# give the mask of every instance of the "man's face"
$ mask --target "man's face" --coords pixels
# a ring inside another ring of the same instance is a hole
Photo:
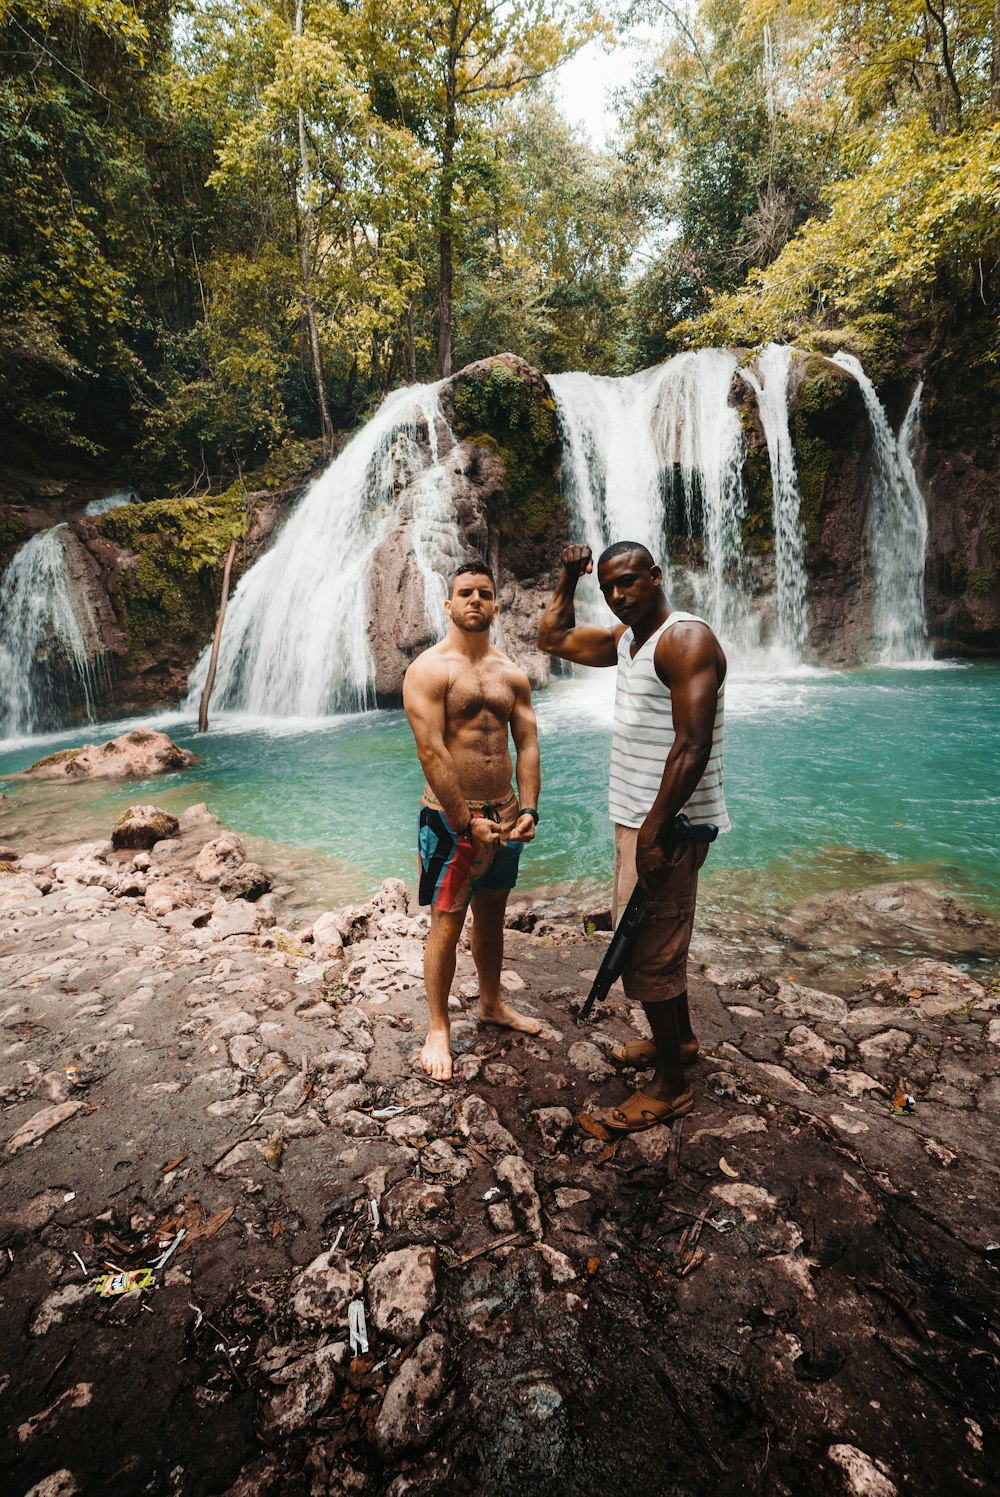
[[[485,575],[473,573],[462,573],[454,582],[451,596],[445,603],[445,609],[454,624],[463,632],[476,633],[488,631],[498,612],[498,606],[493,583]]]
[[[638,622],[656,605],[661,596],[661,573],[658,566],[651,566],[641,552],[629,552],[615,556],[600,565],[598,571],[598,582],[607,604],[620,621],[629,626]]]

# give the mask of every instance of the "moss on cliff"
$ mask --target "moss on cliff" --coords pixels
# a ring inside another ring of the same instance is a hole
[[[560,450],[555,402],[542,376],[512,356],[503,355],[470,366],[454,377],[454,430],[459,439],[489,448],[499,456],[504,468],[503,497],[489,518],[499,534],[501,556],[518,577],[532,575],[550,564],[568,538],[569,516],[559,483]]]
[[[737,401],[744,441],[743,480],[745,506],[741,529],[743,549],[749,554],[761,554],[772,550],[774,542],[772,478],[768,450],[760,429],[754,397]]]
[[[7,505],[0,504],[0,572],[5,567],[17,549],[29,539],[31,532],[23,517],[18,511]]]
[[[801,500],[800,515],[807,543],[817,543],[820,538],[829,482],[842,456],[845,436],[850,430],[857,413],[857,386],[821,357],[814,356],[809,359],[799,386],[791,426]]]
[[[246,517],[243,485],[235,485],[218,497],[160,500],[110,511],[103,518],[103,533],[133,554],[135,560],[121,571],[116,608],[120,624],[128,640],[130,664],[134,669],[148,655],[163,656],[164,645],[188,644],[192,636],[202,641],[213,622],[218,600],[217,577],[232,538],[246,536]]]

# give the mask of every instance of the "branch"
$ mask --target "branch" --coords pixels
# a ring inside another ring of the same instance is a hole
[[[962,130],[962,96],[955,75],[949,45],[948,32],[943,10],[939,13],[934,7],[930,0],[925,0],[925,7],[939,28],[941,33],[943,61],[946,73],[956,101],[956,117],[958,128]]]
[[[657,4],[671,17],[678,28],[687,39],[697,60],[703,68],[707,82],[711,85],[712,81],[711,74],[693,33],[674,7],[665,0],[656,0]]]

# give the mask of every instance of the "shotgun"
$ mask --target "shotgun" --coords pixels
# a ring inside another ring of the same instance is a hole
[[[613,935],[589,993],[579,1015],[579,1023],[588,1018],[595,1003],[605,999],[613,983],[620,975],[634,944],[646,913],[650,895],[637,883]],[[682,812],[674,818],[664,846],[668,853],[675,852],[679,846],[691,843],[710,843],[718,836],[718,827],[713,824],[693,824]]]

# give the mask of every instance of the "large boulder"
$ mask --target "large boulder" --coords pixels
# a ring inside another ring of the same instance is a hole
[[[145,778],[153,775],[181,770],[195,763],[198,756],[178,746],[164,733],[138,728],[100,745],[86,744],[78,748],[60,750],[38,761],[20,774],[9,778],[54,779],[112,779]]]

